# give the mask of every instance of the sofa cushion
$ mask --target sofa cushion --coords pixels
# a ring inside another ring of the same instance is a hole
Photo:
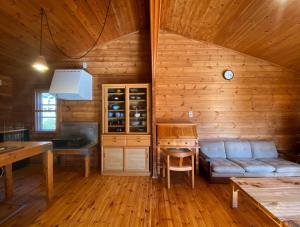
[[[225,141],[225,150],[227,158],[231,159],[251,159],[252,157],[251,146],[249,142],[247,141]]]
[[[222,141],[201,141],[200,144],[201,152],[205,154],[208,158],[226,158],[225,148],[224,146],[224,142]]]
[[[267,159],[276,158],[278,157],[278,153],[275,144],[271,141],[252,141],[250,142],[253,155],[253,158],[260,159]]]
[[[270,165],[271,165],[276,168],[276,172],[279,173],[283,173],[288,172],[292,173],[299,172],[300,174],[300,165],[296,163],[291,162],[283,159],[261,159],[261,161],[262,161]]]
[[[261,173],[265,172],[266,173],[270,172],[274,172],[276,168],[262,161],[253,159],[231,159],[231,161],[232,161],[239,165],[247,172],[257,173]]]
[[[213,172],[220,173],[245,173],[245,170],[238,165],[233,162],[227,159],[211,159],[210,162],[211,162],[212,170]]]

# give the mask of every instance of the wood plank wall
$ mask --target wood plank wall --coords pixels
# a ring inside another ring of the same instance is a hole
[[[140,31],[123,36],[117,39],[104,44],[100,45],[85,58],[81,61],[66,60],[58,62],[52,62],[52,68],[76,68],[81,67],[81,62],[84,61],[88,63],[88,70],[93,76],[93,101],[62,101],[60,107],[61,121],[97,121],[101,124],[100,120],[101,102],[101,85],[104,83],[142,83],[151,81],[150,48],[149,32],[144,31]],[[18,102],[14,104],[14,119],[17,121],[22,121],[33,130],[34,88],[49,88],[53,72],[48,75],[27,75],[26,79],[18,78],[13,90],[17,91],[16,98]],[[38,135],[39,138],[46,138],[53,135]]]
[[[101,101],[101,90],[102,84],[109,83],[139,83],[148,82],[151,80],[150,57],[150,47],[149,32],[136,32],[113,41],[106,44],[100,48],[92,52],[86,60],[88,64],[88,70],[93,76],[93,101],[63,101],[61,111],[62,117],[62,121],[100,121]]]
[[[296,73],[266,61],[255,58],[215,45],[186,38],[182,36],[161,30],[159,37],[159,42],[156,75],[156,112],[157,122],[171,122],[190,121],[198,123],[198,128],[200,139],[232,138],[259,139],[271,139],[275,141],[279,149],[288,150],[294,145],[296,135],[300,130],[300,75]],[[223,80],[222,73],[226,69],[232,69],[236,75],[232,81]],[[189,120],[188,115],[189,110],[193,111],[194,117]]]
[[[10,112],[12,111],[12,90],[13,82],[12,78],[8,76],[0,75],[0,82],[1,80],[0,87],[0,131],[3,126],[10,121],[11,121],[11,116]]]

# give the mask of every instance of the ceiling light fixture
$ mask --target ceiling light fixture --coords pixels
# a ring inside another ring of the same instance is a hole
[[[43,27],[43,22],[44,10],[45,9],[41,8],[40,13],[41,18],[40,35],[40,50],[39,55],[36,60],[33,64],[32,67],[38,71],[40,72],[44,72],[48,70],[49,68],[46,61],[45,57],[42,54],[42,49]]]

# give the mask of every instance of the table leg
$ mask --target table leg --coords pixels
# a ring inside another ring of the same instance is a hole
[[[239,190],[235,187],[234,183],[231,183],[232,188],[231,199],[231,207],[233,208],[237,208],[238,206],[238,192]]]
[[[47,197],[48,201],[52,201],[51,200],[53,196],[53,152],[52,150],[48,150],[48,151],[44,153],[43,162],[44,170],[46,181],[47,193]]]
[[[85,177],[88,177],[89,176],[90,168],[90,155],[85,155],[84,158],[84,163],[85,173]]]
[[[5,166],[5,196],[6,200],[8,200],[12,198],[13,190],[13,181],[12,168],[12,164],[9,164]]]

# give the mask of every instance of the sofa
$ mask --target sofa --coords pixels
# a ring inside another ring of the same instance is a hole
[[[271,177],[294,176],[300,176],[300,165],[280,158],[275,145],[272,141],[253,141],[234,140],[230,141],[200,141],[199,160],[200,168],[209,178],[211,182],[217,182],[222,183],[229,182],[229,177]]]

